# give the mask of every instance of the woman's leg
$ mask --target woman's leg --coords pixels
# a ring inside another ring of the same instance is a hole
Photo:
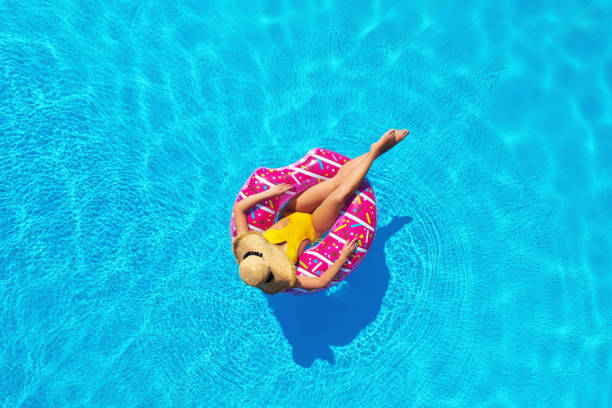
[[[354,168],[358,166],[366,154],[364,154],[345,163],[339,170],[335,176],[311,187],[299,195],[291,199],[285,207],[282,216],[296,212],[312,213],[323,201],[329,195],[340,185],[345,177],[352,172]]]
[[[370,151],[361,156],[361,160],[357,162],[350,168],[350,172],[346,172],[341,179],[341,184],[334,189],[333,192],[325,197],[321,203],[312,213],[312,222],[318,236],[323,235],[333,224],[336,220],[347,199],[352,196],[364,179],[371,165],[375,159],[398,143],[408,134],[407,130],[394,131],[392,128],[389,132],[385,133],[377,143],[372,144]]]
[[[343,182],[343,183],[327,196],[317,208],[312,212],[312,222],[318,237],[323,235],[333,224],[336,220],[348,197],[351,196],[362,182],[376,156],[373,152],[368,152],[355,170]]]

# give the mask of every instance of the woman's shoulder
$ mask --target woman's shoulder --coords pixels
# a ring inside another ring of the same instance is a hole
[[[266,231],[271,230],[283,229],[286,225],[287,226],[290,221],[289,217],[285,217],[280,219],[276,222],[276,223],[270,226]]]

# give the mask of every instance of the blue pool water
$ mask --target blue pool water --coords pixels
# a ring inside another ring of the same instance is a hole
[[[612,405],[612,167],[612,6],[609,1],[425,2],[341,1],[82,1],[0,2],[0,407],[190,407],[336,407],[606,407]],[[378,197],[380,229],[363,266],[333,292],[301,297],[267,296],[242,284],[228,243],[230,208],[242,183],[256,166],[279,167],[295,161],[317,145],[356,157],[391,126],[412,129],[409,138],[374,164],[369,175]]]

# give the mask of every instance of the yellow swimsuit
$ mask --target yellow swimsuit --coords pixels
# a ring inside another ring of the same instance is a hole
[[[312,223],[312,214],[296,212],[287,217],[289,220],[288,224],[282,229],[269,229],[264,232],[264,236],[270,243],[277,244],[287,241],[286,253],[291,263],[294,264],[297,262],[297,254],[300,244],[305,239],[315,240],[316,232]]]

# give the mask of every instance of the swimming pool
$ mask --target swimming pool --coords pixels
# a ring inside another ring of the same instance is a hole
[[[284,1],[188,2],[0,2],[0,402],[1,406],[224,406],[228,407],[553,406],[603,407],[612,404],[612,287],[611,272],[612,144],[612,6],[607,2],[416,2],[403,6],[387,1],[289,3]],[[377,194],[380,226],[374,245],[360,269],[332,292],[299,297],[264,295],[241,283],[228,243],[230,207],[241,184],[256,166],[279,167],[295,161],[317,145],[355,157],[390,127],[411,128],[411,136],[372,167],[369,177]]]

